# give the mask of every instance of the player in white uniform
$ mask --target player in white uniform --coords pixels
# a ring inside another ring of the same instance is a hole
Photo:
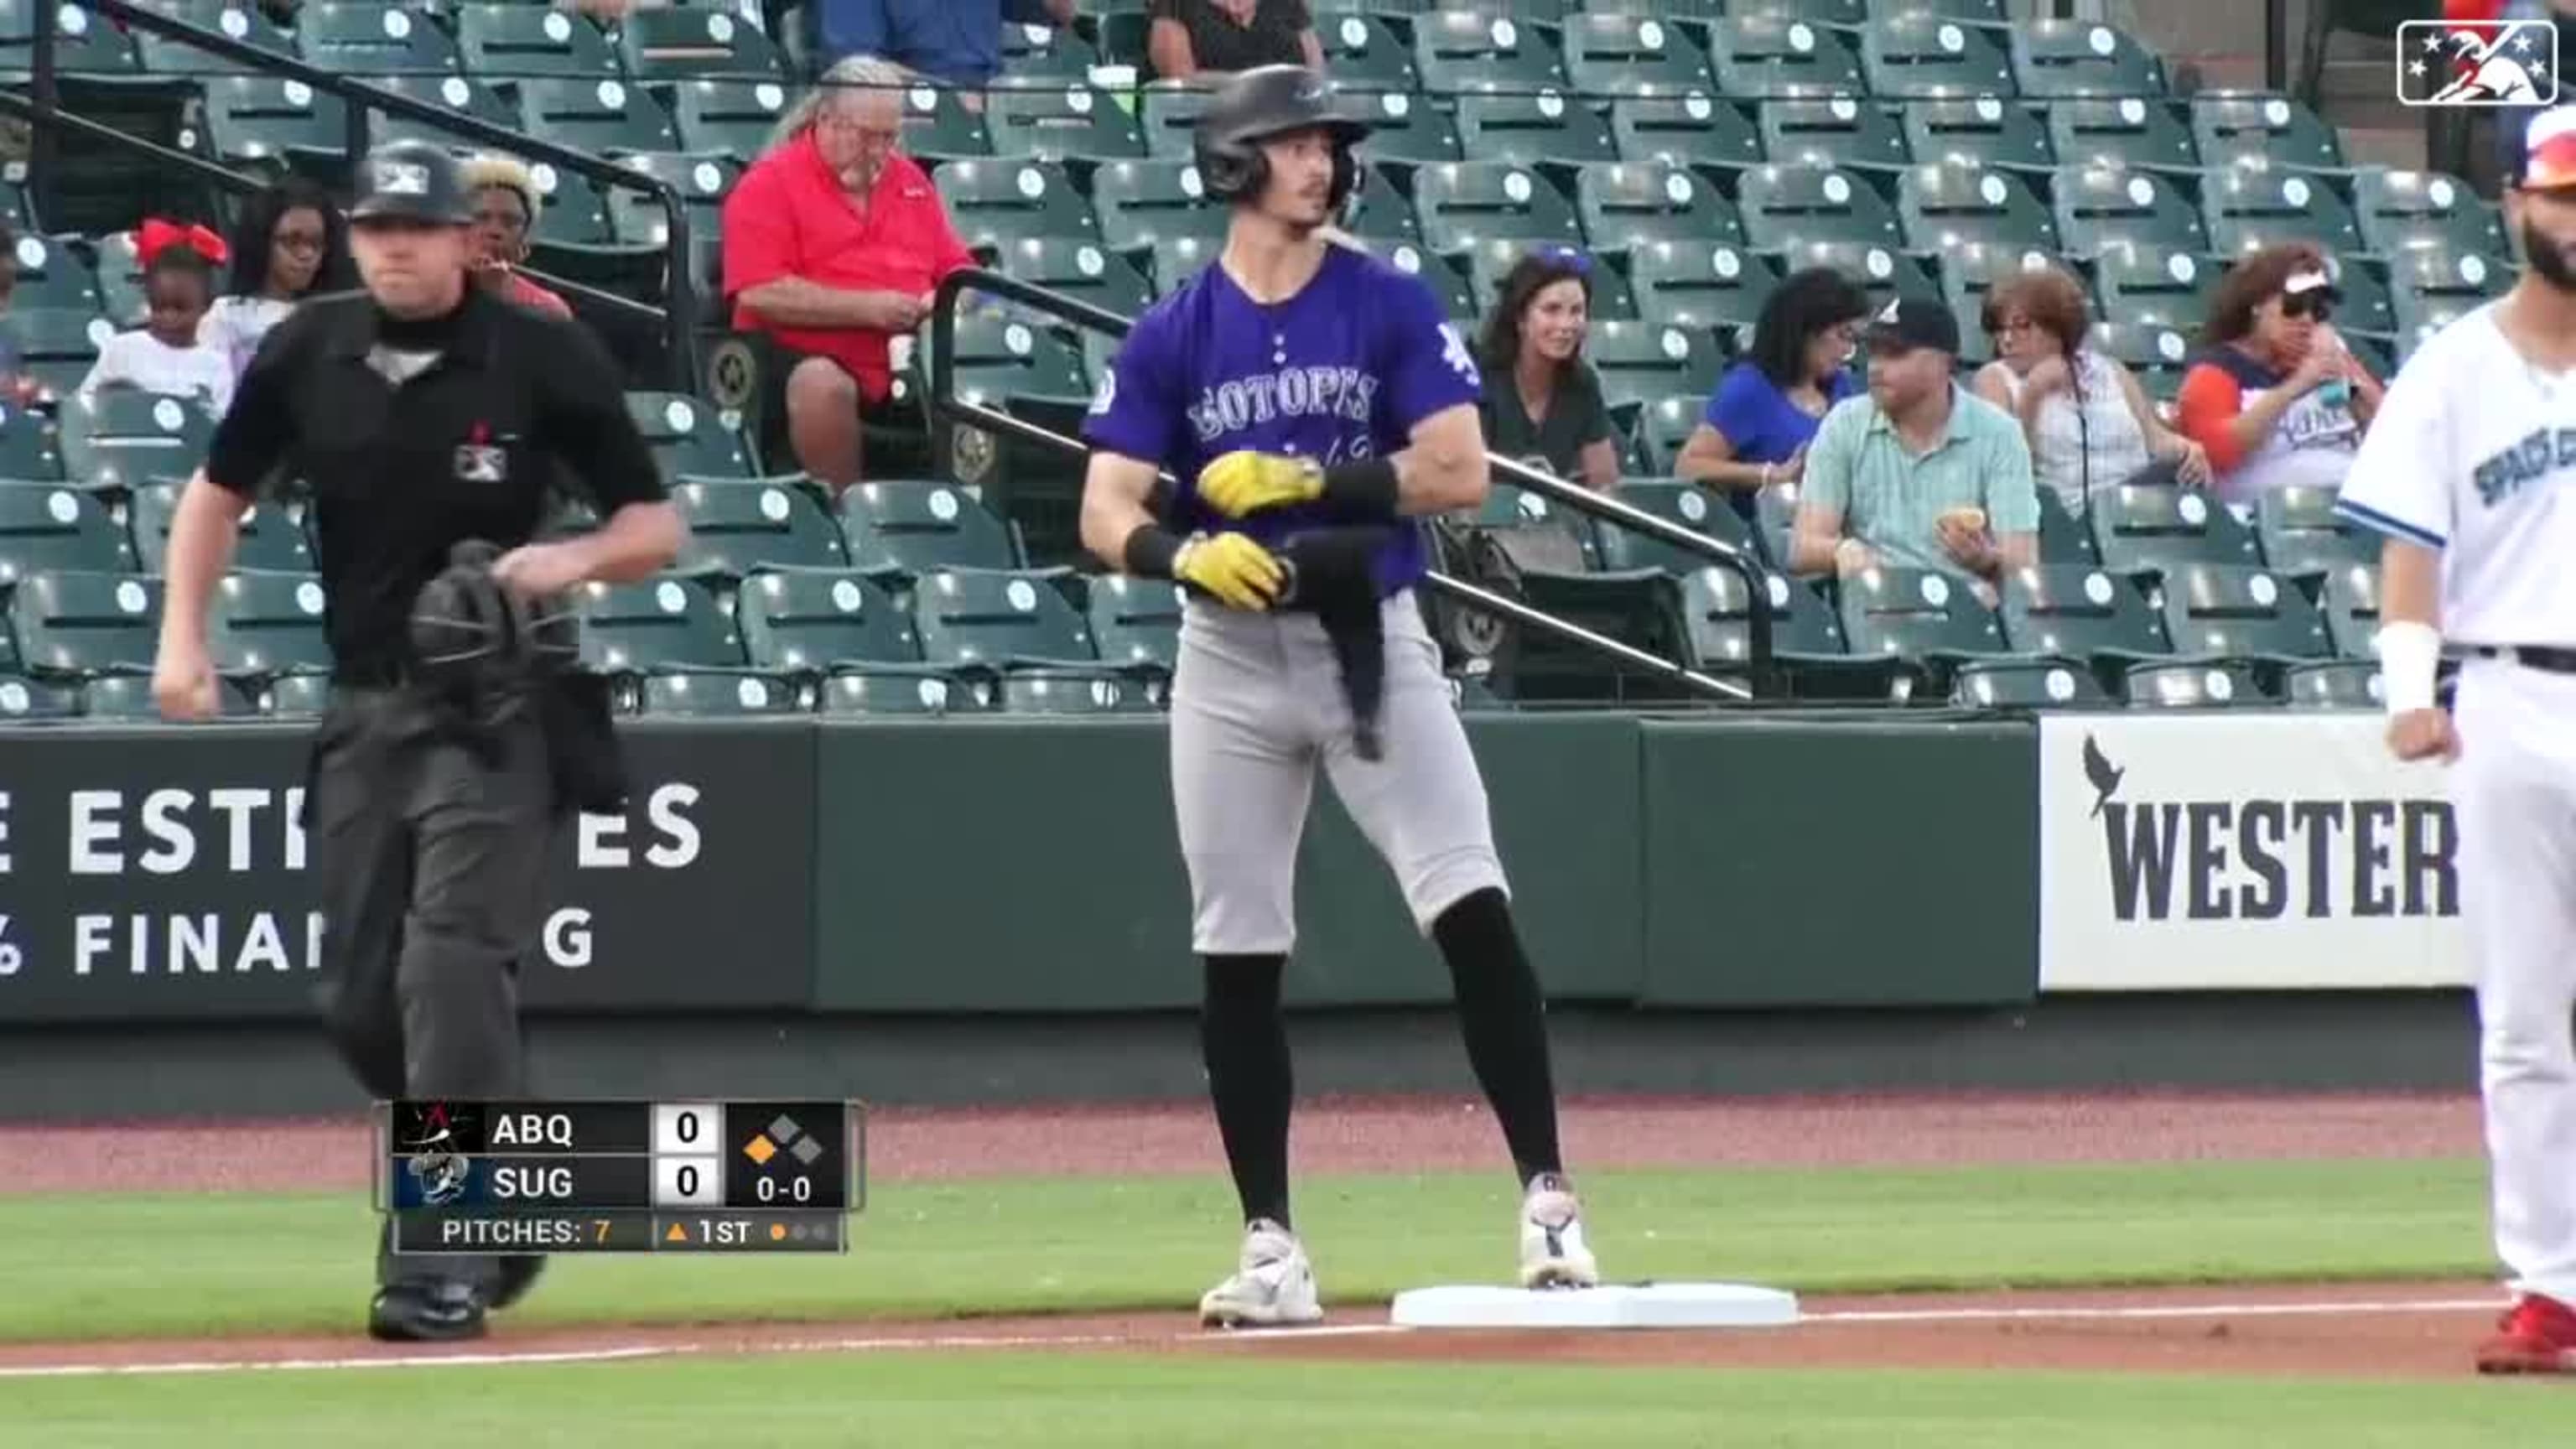
[[[2542,111],[2532,121],[2504,214],[2523,240],[2528,267],[2509,294],[2452,323],[2422,345],[2393,384],[2341,492],[2340,512],[2384,534],[2379,642],[2391,749],[2401,760],[2446,760],[2458,823],[2461,907],[2475,966],[2494,1238],[2515,1302],[2475,1357],[2482,1373],[2576,1373],[2576,905],[2576,523],[2576,106]],[[2462,661],[2451,712],[2436,704],[2436,668],[2446,649]]]

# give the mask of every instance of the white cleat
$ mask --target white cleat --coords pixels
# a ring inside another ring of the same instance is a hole
[[[1562,1176],[1543,1174],[1531,1180],[1524,1199],[1520,1229],[1520,1282],[1525,1289],[1587,1288],[1597,1286],[1599,1279],[1596,1261],[1585,1241],[1577,1198]]]
[[[1234,1328],[1296,1325],[1318,1323],[1323,1316],[1312,1266],[1298,1239],[1283,1226],[1265,1219],[1248,1225],[1236,1272],[1207,1292],[1199,1303],[1202,1326]]]

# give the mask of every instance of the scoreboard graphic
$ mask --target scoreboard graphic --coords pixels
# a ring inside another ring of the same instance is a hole
[[[847,1218],[864,1205],[864,1111],[856,1103],[771,1101],[679,1102],[405,1100],[379,1104],[377,1208],[392,1218],[394,1251],[406,1255],[603,1252],[841,1252],[847,1250]]]

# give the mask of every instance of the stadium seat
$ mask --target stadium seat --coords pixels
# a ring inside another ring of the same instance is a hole
[[[2376,657],[2375,635],[2379,625],[2379,569],[2375,558],[2368,562],[2351,562],[2332,568],[2324,575],[2319,591],[2319,604],[2338,654],[2347,658],[2372,659]]]
[[[97,495],[57,484],[0,481],[0,586],[34,573],[53,571],[125,573],[136,569],[131,543],[124,529]],[[6,635],[5,613],[0,611],[0,635]]]
[[[39,412],[0,403],[0,478],[22,481],[53,482],[65,479],[57,428]],[[0,331],[6,331],[6,320],[0,320]]]
[[[1783,276],[1801,269],[1823,266],[1839,269],[1861,284],[1877,305],[1902,295],[1945,301],[1939,278],[1923,262],[1896,249],[1898,244],[1844,239],[1819,240],[1810,239],[1787,243],[1779,248]]]
[[[458,76],[421,76],[369,77],[369,84],[443,111],[513,130],[521,124],[518,107],[482,78]],[[459,131],[426,121],[399,117],[381,109],[372,109],[369,118],[369,144],[380,145],[400,141],[424,141],[456,149],[472,148],[473,144]]]
[[[1123,316],[1138,315],[1152,302],[1156,290],[1146,276],[1124,256],[1094,243],[1057,238],[1025,238],[1003,249],[998,259],[998,269],[1018,280],[1041,286]]]
[[[2169,266],[2168,258],[2190,259],[2190,254],[2208,252],[2210,244],[2200,213],[2165,174],[2141,168],[2063,168],[2055,177],[2053,206],[2058,234],[2072,255],[2111,262],[2115,257],[2133,270],[2141,263]]]
[[[689,232],[692,277],[712,276],[722,246],[722,204],[742,175],[743,163],[730,156],[717,154],[639,153],[622,157],[621,166],[638,174],[651,176],[672,186],[682,201]],[[630,187],[603,187],[613,233],[622,242],[657,247],[668,246],[670,221],[662,200],[653,193]]]
[[[2088,522],[2071,509],[2056,488],[2043,486],[2036,489],[2040,523],[2037,542],[2039,562],[2044,565],[2077,565],[2089,567],[2100,562]]]
[[[603,155],[676,151],[679,142],[675,126],[645,89],[614,78],[603,79],[525,78],[516,82],[521,101],[521,119],[528,132],[570,147]]]
[[[1522,259],[1533,254],[1549,255],[1589,268],[1590,297],[1589,316],[1595,320],[1635,321],[1639,315],[1635,298],[1624,275],[1604,258],[1555,243],[1534,245],[1517,240],[1501,239],[1478,244],[1465,255],[1468,284],[1475,298],[1498,298],[1508,274]]]
[[[1909,168],[1898,175],[1898,209],[1907,244],[1918,251],[1948,253],[1970,245],[2011,252],[2057,252],[2060,242],[2049,214],[2018,175],[2001,171],[1973,172],[1937,164]]]
[[[2016,87],[2006,39],[2012,32],[1914,12],[1871,23],[1863,32],[1861,57],[1870,90],[1879,96],[1900,98],[2014,96]]]
[[[1738,207],[1747,239],[1757,250],[1782,251],[1810,242],[1844,242],[1891,248],[1902,247],[1903,237],[1898,215],[1880,193],[1853,173],[1824,167],[1764,165],[1739,177]]]
[[[2152,399],[2171,396],[2191,355],[2193,334],[2178,328],[2116,322],[2100,322],[2088,331],[2087,342],[2093,349],[2128,366]]]
[[[20,662],[31,673],[53,677],[125,673],[149,676],[156,655],[161,589],[157,580],[116,573],[49,571],[18,579],[9,609],[16,625]]]
[[[576,597],[582,624],[582,661],[588,667],[604,674],[643,674],[666,670],[742,669],[746,662],[742,642],[713,594],[703,583],[679,577],[663,577],[630,583],[582,585]]]
[[[1719,94],[1737,100],[1747,100],[1863,93],[1869,90],[1860,60],[1843,33],[1799,18],[1731,14],[1710,23],[1712,60]]]
[[[2284,705],[2296,709],[2379,712],[2384,704],[2384,685],[2377,662],[2347,659],[2293,664],[2282,670],[2281,694]]]
[[[2100,709],[2117,707],[2117,702],[2089,670],[2052,660],[1992,660],[1963,663],[1954,674],[1948,703],[1962,709],[2018,711]]]
[[[2393,339],[2398,329],[2395,305],[2385,268],[2373,259],[2329,257],[2328,270],[2342,296],[2335,309],[2335,325],[2350,344],[2364,338]]]
[[[19,237],[14,245],[15,281],[9,300],[11,316],[20,311],[54,311],[97,315],[103,305],[95,272],[69,238],[51,238],[32,234]]]
[[[954,680],[939,672],[917,669],[857,668],[839,671],[821,682],[818,708],[823,715],[940,715],[983,712],[990,708],[991,684]]]
[[[1029,403],[1080,409],[1088,405],[1092,388],[1082,350],[1053,328],[991,313],[961,315],[953,331],[955,388],[968,401],[992,401],[1010,405]],[[925,336],[915,365],[928,375],[932,340]]]
[[[1435,11],[1414,17],[1414,63],[1422,91],[1431,96],[1460,95],[1481,91],[1532,93],[1552,87],[1562,90],[1569,84],[1557,46],[1538,25],[1478,11]]]
[[[249,572],[306,573],[314,571],[315,563],[306,531],[284,506],[274,501],[262,500],[243,509],[232,566]],[[139,556],[136,567],[142,572],[156,575],[162,572],[170,527],[180,495],[180,484],[158,480],[133,489],[129,509],[132,539]]]
[[[1839,618],[1811,582],[1774,570],[1757,572],[1769,621],[1773,663],[1793,697],[1885,701],[1895,693],[1903,671],[1894,659],[1853,655],[1846,647]],[[1688,663],[1709,674],[1736,672],[1750,655],[1751,600],[1742,577],[1726,567],[1708,566],[1679,577]]]
[[[2173,652],[2162,621],[2133,576],[2091,565],[2042,565],[2005,572],[1999,592],[2004,636],[2017,651],[2072,661],[2115,678],[2140,659],[2166,656]]]
[[[669,392],[631,391],[626,394],[627,411],[652,450],[666,480],[682,476],[746,478],[754,475],[754,464],[737,430],[726,423],[714,405],[702,399]]]
[[[2231,257],[2285,242],[2308,241],[2332,257],[2363,250],[2354,214],[2324,175],[2242,165],[2214,168],[2203,181],[2203,218],[2214,250]]]
[[[295,36],[280,28],[259,5],[240,0],[166,0],[158,7],[174,19],[219,32],[236,41],[283,58],[298,58]],[[233,60],[182,40],[142,31],[135,38],[141,69],[153,74],[204,78],[251,73],[257,68],[251,63]]]
[[[2162,589],[2166,631],[2178,652],[2273,664],[2283,660],[2333,657],[2337,651],[2323,613],[2289,577],[2256,567],[2196,562],[2173,565],[2165,571]]]
[[[1021,237],[1052,236],[1101,241],[1099,223],[1088,203],[1061,166],[1027,160],[956,161],[940,167],[935,180],[961,238],[970,248],[996,247]]]
[[[1188,160],[1194,155],[1198,120],[1212,102],[1215,93],[1208,85],[1160,80],[1144,88],[1136,97],[1138,120],[1148,156],[1157,159]]]
[[[772,82],[689,80],[672,85],[674,122],[680,138],[679,149],[692,153],[723,153],[747,160],[761,154],[784,112],[789,98],[785,85]],[[524,12],[526,7],[504,6]]]
[[[1496,238],[1580,246],[1585,239],[1573,205],[1545,176],[1527,166],[1505,161],[1479,161],[1424,167],[1415,176],[1415,199],[1426,246],[1435,251],[1456,252]]]
[[[1935,691],[1944,690],[1955,668],[1967,659],[2011,655],[1994,612],[1979,600],[1964,581],[1947,573],[1886,565],[1843,577],[1837,583],[1838,609],[1845,638],[1852,654],[1900,660],[1913,667]]]
[[[1412,94],[1421,88],[1410,49],[1382,15],[1347,13],[1316,17],[1315,31],[1323,49],[1326,69],[1343,95],[1363,97],[1376,94]]]
[[[847,548],[840,528],[801,476],[782,479],[703,479],[683,475],[672,490],[672,499],[689,525],[690,538],[674,571],[741,579],[763,566],[794,568],[838,568],[847,565]]]
[[[2122,695],[2132,709],[2218,709],[2268,706],[2276,702],[2263,691],[2258,675],[2250,665],[2236,662],[2146,662],[2132,668],[2122,681]]]
[[[130,38],[121,27],[74,0],[52,6],[59,18],[55,30],[56,62],[62,74],[92,78],[132,76],[140,72],[140,65]],[[32,71],[33,17],[37,0],[0,0],[0,72],[11,76],[13,86],[24,86]]]
[[[1456,102],[1456,117],[1462,151],[1480,162],[1505,161],[1531,167],[1542,163],[1571,166],[1616,162],[1620,153],[1604,116],[1550,88],[1533,94],[1463,95]]]
[[[826,674],[853,665],[914,664],[920,660],[920,647],[911,616],[876,577],[844,568],[793,568],[761,567],[745,575],[737,595],[736,615],[750,661],[755,667],[776,672]]]
[[[1345,216],[1345,230],[1368,243],[1422,241],[1421,221],[1411,199],[1392,177],[1392,168],[1363,163],[1358,173],[1357,186]]]
[[[2327,572],[2352,563],[2376,563],[2380,554],[2378,534],[2347,521],[2333,510],[2338,490],[2324,487],[2292,486],[2267,491],[2257,500],[2257,529],[2267,567],[2292,576]]]
[[[618,21],[618,41],[627,75],[639,83],[700,79],[776,81],[788,78],[782,57],[768,35],[755,25],[717,8],[667,8],[639,6],[626,10]]]
[[[2189,103],[2191,124],[2199,154],[2213,167],[2244,165],[2339,170],[2346,164],[2335,132],[2304,104],[2281,96],[2214,91],[2197,94]]]
[[[81,690],[74,684],[27,677],[10,669],[0,668],[0,725],[10,726],[51,723],[80,718],[84,712]],[[15,662],[5,638],[5,631],[0,631],[0,666]]]
[[[209,647],[216,671],[231,677],[265,677],[296,673],[329,672],[333,656],[324,633],[325,594],[319,577],[308,574],[235,572],[219,580],[209,614]]]
[[[2441,174],[2365,167],[2353,176],[2356,220],[2368,249],[2385,256],[2420,248],[2455,254],[2474,254],[2498,257],[2512,254],[2498,207],[2478,197],[2467,183]]]
[[[273,175],[290,171],[325,178],[345,164],[348,133],[345,103],[340,96],[316,91],[304,82],[259,75],[231,75],[206,78],[203,84],[204,145],[213,158],[228,165],[266,167]]]
[[[331,697],[331,681],[328,672],[307,672],[278,675],[260,682],[252,693],[253,706],[262,717],[283,720],[311,720],[320,718],[327,710]]]
[[[1108,41],[1105,34],[1098,49],[1076,29],[1039,24],[1005,24],[1001,28],[1003,68],[995,84],[1006,85],[1025,81],[1044,82],[1083,79],[1104,62]],[[1113,4],[1102,15],[1104,26],[1133,13]]]
[[[602,31],[585,16],[553,8],[501,0],[497,3],[467,3],[456,7],[455,26],[467,73],[489,82],[543,77],[597,80],[622,76],[621,59]]]
[[[0,318],[0,336],[14,343],[24,373],[56,399],[73,394],[94,367],[100,346],[118,330],[100,311],[45,308],[15,303]]]
[[[2174,104],[2165,99],[2133,96],[2120,98],[2059,99],[2047,107],[2047,123],[2053,149],[2061,165],[2119,170],[2152,169],[2195,173],[2203,163],[2190,125]]]
[[[698,718],[753,718],[810,714],[821,692],[815,684],[740,672],[674,670],[644,675],[633,694],[637,713],[647,717]]]
[[[1983,96],[1971,98],[1918,99],[1904,103],[1899,120],[1910,157],[1917,163],[1996,168],[2041,174],[2056,166],[2056,156],[2039,113],[2027,105]]]
[[[1383,249],[1386,257],[1399,270],[1417,277],[1441,302],[1446,319],[1472,333],[1483,318],[1488,299],[1477,295],[1465,268],[1451,259],[1407,242]]]
[[[462,61],[456,42],[423,11],[391,4],[324,2],[297,7],[295,31],[303,59],[316,68],[344,75],[448,75],[461,73]]]
[[[2209,302],[2226,267],[2223,260],[2193,256],[2180,250],[2158,253],[2136,245],[2100,249],[2093,264],[2100,315],[2120,318],[2135,326],[2183,330],[2200,328],[2207,316]],[[2189,224],[2196,230],[2200,222],[2194,213]],[[2073,237],[2061,221],[2061,234]]]
[[[1865,0],[1729,0],[1722,14],[1803,20],[1814,24],[1856,28],[1864,26],[1871,17]]]
[[[1531,607],[1589,631],[1668,659],[1684,657],[1688,637],[1678,580],[1660,570],[1568,570],[1525,563],[1519,573],[1519,597]],[[1657,678],[1639,675],[1589,650],[1540,629],[1510,625],[1493,663],[1497,687],[1518,703],[1638,703],[1677,697],[1682,687]]]
[[[1593,327],[1587,343],[1587,355],[1600,378],[1606,403],[1615,408],[1675,395],[1706,395],[1714,389],[1725,362],[1708,331],[1650,323],[1602,322]]]
[[[129,389],[119,388],[69,395],[61,400],[60,439],[66,477],[78,487],[129,490],[152,478],[185,478],[198,466],[211,439],[214,423],[202,400],[176,398]]]
[[[1366,112],[1372,130],[1357,152],[1362,161],[1378,164],[1425,165],[1459,161],[1466,158],[1452,114],[1411,93],[1388,91],[1374,98],[1374,106]]]
[[[999,156],[1030,157],[1053,162],[1141,159],[1146,155],[1144,135],[1135,116],[1103,90],[1079,81],[1057,86],[1019,86],[996,89],[986,97],[985,124],[992,150]]]
[[[1575,198],[1582,225],[1594,248],[1606,251],[1631,250],[1659,241],[1684,244],[1704,257],[1711,246],[1743,247],[1744,239],[1738,217],[1714,186],[1684,168],[1649,162],[1586,166],[1576,177]]]
[[[1674,96],[1710,92],[1716,84],[1704,49],[1667,17],[1593,12],[1569,15],[1561,26],[1563,63],[1574,90],[1588,99],[1613,99],[1624,96]]]
[[[947,568],[1006,570],[1020,566],[1019,552],[1005,524],[973,495],[950,484],[906,481],[870,481],[846,490],[839,502],[852,567],[866,571],[893,569],[916,574]]]
[[[160,712],[148,675],[139,672],[93,676],[77,686],[82,716],[89,721],[102,724],[141,724],[159,727],[169,724]],[[257,681],[217,678],[217,721],[246,721],[261,717]]]
[[[1175,587],[1167,581],[1134,578],[1123,574],[1107,574],[1090,579],[1085,612],[1096,651],[1103,664],[1167,676],[1177,664],[1183,600]]]
[[[1223,238],[1228,222],[1226,209],[1209,201],[1195,163],[1182,159],[1111,162],[1098,168],[1093,178],[1093,203],[1106,244],[1122,251],[1143,250],[1168,237]]]
[[[1724,500],[1713,498],[1696,483],[1672,478],[1623,478],[1615,496],[1620,502],[1738,550],[1750,561],[1759,561],[1762,551],[1749,521]],[[1594,520],[1603,568],[1611,570],[1657,569],[1679,577],[1713,566],[1714,560],[1707,555],[1604,520]]]
[[[904,91],[901,128],[905,152],[930,168],[946,161],[987,157],[993,153],[984,114],[968,107],[964,93],[948,87],[917,85]],[[680,128],[685,136],[689,128],[684,123]]]
[[[1996,26],[2010,24],[2014,17],[2009,13],[2007,0],[1865,0],[1864,7],[1873,21],[1911,13],[1928,13],[1968,22]]]
[[[101,300],[101,311],[120,329],[143,326],[149,313],[135,231],[129,230],[93,238],[96,263],[95,275]]]
[[[1630,255],[1631,286],[1643,319],[1687,328],[1731,330],[1751,327],[1779,278],[1769,260],[1731,245],[1706,246],[1685,241],[1656,241],[1635,248]]]
[[[1768,161],[1784,165],[1855,168],[1894,172],[1910,164],[1910,149],[1898,115],[1877,101],[1849,96],[1827,98],[1777,99],[1761,102],[1757,117]]]
[[[2161,60],[2127,33],[2111,26],[2083,20],[2039,19],[2018,22],[2009,29],[2010,62],[2016,85],[2024,96],[2050,98],[2080,96],[2146,96],[2167,94],[2168,87]]]
[[[1111,672],[1100,667],[1088,626],[1048,573],[944,567],[922,574],[913,595],[914,616],[924,658],[932,663],[1004,671],[1021,667],[1088,670],[1107,678]]]
[[[2394,326],[2401,347],[2411,350],[2435,331],[2502,294],[2511,282],[2511,272],[2501,260],[2472,253],[2453,253],[2429,247],[2400,251],[2387,260]]]
[[[1763,162],[1762,140],[1752,120],[1734,103],[1702,94],[1678,98],[1620,98],[1609,107],[1610,125],[1623,159],[1631,164],[1645,162],[1733,171],[1755,167]]]
[[[1152,711],[1159,697],[1159,686],[1095,669],[1046,667],[1017,668],[1001,675],[994,691],[995,709],[1008,714],[1071,715],[1096,715]]]
[[[2089,514],[2097,551],[2105,567],[2115,571],[2168,570],[2194,563],[2247,567],[2262,562],[2256,537],[2230,510],[2201,493],[2169,486],[2124,484],[2095,490]]]

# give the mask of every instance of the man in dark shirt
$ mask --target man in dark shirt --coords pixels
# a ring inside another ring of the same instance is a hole
[[[324,1015],[334,1045],[374,1098],[499,1099],[524,1090],[514,974],[539,925],[545,848],[565,803],[596,807],[596,791],[581,787],[613,744],[602,709],[592,726],[553,681],[459,694],[435,682],[411,648],[414,602],[460,542],[479,539],[502,550],[491,577],[529,601],[554,600],[583,581],[643,579],[673,559],[686,532],[619,394],[611,361],[579,326],[510,305],[468,283],[470,209],[454,160],[433,146],[392,144],[366,158],[350,233],[365,292],[308,301],[265,338],[173,518],[154,694],[169,718],[202,719],[216,712],[217,683],[205,641],[208,598],[232,558],[244,505],[281,466],[311,487],[334,695],[314,743],[309,831],[321,881],[329,977]],[[506,1306],[527,1289],[543,1259],[398,1256],[388,1228],[369,1330],[382,1339],[445,1340],[480,1334],[486,1308]],[[570,474],[585,483],[605,523],[586,537],[534,544],[552,479]]]

